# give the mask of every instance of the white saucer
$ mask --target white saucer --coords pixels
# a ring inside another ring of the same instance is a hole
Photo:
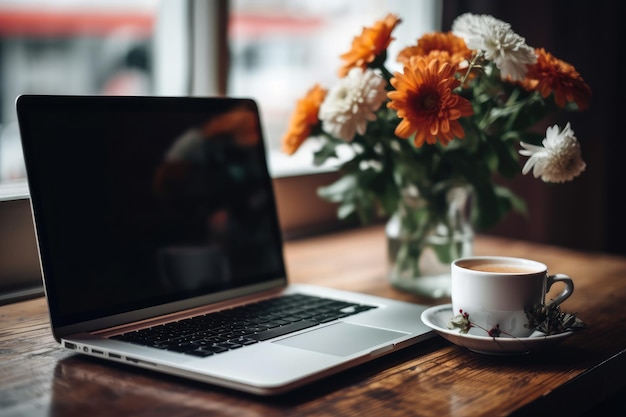
[[[559,342],[573,334],[573,330],[553,335],[547,335],[537,331],[528,337],[522,338],[516,338],[503,336],[495,338],[485,335],[479,335],[475,333],[480,332],[484,334],[481,329],[472,328],[468,334],[461,334],[459,329],[448,329],[447,324],[453,317],[452,304],[446,304],[428,308],[422,313],[421,318],[424,323],[433,329],[443,337],[456,345],[464,347],[474,352],[493,355],[511,355],[522,354],[541,349]]]

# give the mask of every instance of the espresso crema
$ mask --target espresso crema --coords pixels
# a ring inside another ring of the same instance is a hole
[[[533,268],[521,265],[515,265],[500,263],[480,263],[476,264],[463,265],[464,268],[477,271],[497,273],[518,274],[522,274],[538,272],[537,268]]]

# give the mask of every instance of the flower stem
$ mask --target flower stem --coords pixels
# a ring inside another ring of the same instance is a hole
[[[461,80],[460,88],[462,89],[473,68],[475,67],[478,60],[482,58],[483,54],[483,50],[478,50],[478,51],[474,53],[466,71],[462,79]]]

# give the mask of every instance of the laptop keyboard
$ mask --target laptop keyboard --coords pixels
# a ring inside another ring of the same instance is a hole
[[[375,308],[375,306],[359,304],[300,294],[292,294],[266,300],[230,309],[185,319],[111,337],[111,338],[160,349],[179,352],[200,357],[204,357],[242,347],[315,326]]]

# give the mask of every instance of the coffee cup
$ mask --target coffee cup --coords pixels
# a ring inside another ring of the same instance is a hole
[[[474,329],[471,333],[478,335],[522,338],[530,336],[534,330],[529,324],[526,312],[535,307],[550,304],[557,306],[570,297],[574,289],[574,284],[571,278],[564,274],[549,275],[546,264],[532,260],[514,257],[488,256],[473,256],[455,260],[451,266],[451,296],[454,315],[460,314],[466,317]],[[553,300],[545,300],[546,296],[552,285],[558,282],[565,284],[562,290]]]

